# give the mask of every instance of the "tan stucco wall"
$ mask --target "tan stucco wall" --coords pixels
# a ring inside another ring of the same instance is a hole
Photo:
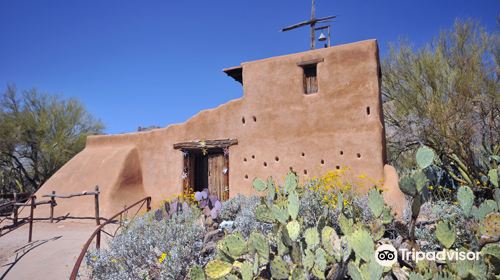
[[[251,181],[255,177],[266,177],[272,175],[276,178],[282,178],[291,167],[304,178],[320,175],[339,166],[352,168],[352,174],[365,174],[369,177],[378,180],[384,178],[385,149],[380,92],[378,48],[375,39],[350,44],[250,62],[243,63],[244,96],[213,109],[200,112],[185,123],[151,131],[117,135],[93,136],[88,138],[86,148],[64,166],[41,187],[37,194],[49,193],[53,190],[62,193],[90,190],[97,184],[102,190],[101,202],[104,215],[108,216],[134,201],[146,195],[152,196],[155,203],[182,191],[182,152],[172,149],[175,143],[200,139],[236,139],[240,142],[230,148],[230,196],[252,193]],[[325,59],[318,66],[319,93],[304,96],[302,69],[296,63],[319,58]],[[93,215],[93,200],[88,197],[83,199],[59,200],[56,214]],[[370,116],[365,110],[370,106]]]

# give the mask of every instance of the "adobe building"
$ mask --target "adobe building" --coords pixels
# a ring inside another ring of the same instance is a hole
[[[223,199],[240,194],[253,194],[252,181],[255,177],[265,178],[271,176],[280,180],[288,171],[293,170],[303,179],[321,175],[330,170],[349,167],[352,174],[363,174],[375,180],[384,180],[390,203],[401,204],[402,195],[397,191],[397,176],[393,168],[386,165],[385,137],[381,98],[381,73],[376,39],[243,63],[239,66],[226,69],[223,71],[243,86],[243,97],[229,102],[214,109],[202,111],[184,123],[148,131],[116,135],[89,136],[85,148],[58,171],[38,190],[37,195],[47,194],[54,190],[60,194],[92,190],[96,184],[100,187],[101,214],[110,216],[145,196],[151,196],[155,206],[165,199],[189,190],[200,190],[206,187]],[[77,203],[73,200],[57,200],[56,215],[92,216],[94,210],[93,199],[80,198]]]

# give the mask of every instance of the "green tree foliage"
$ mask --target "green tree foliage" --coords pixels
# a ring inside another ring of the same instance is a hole
[[[81,103],[74,99],[64,100],[55,96],[41,93],[34,89],[18,94],[14,86],[8,86],[1,96],[0,105],[0,192],[29,192],[34,191],[46,181],[57,170],[77,153],[83,149],[87,135],[101,133],[103,128],[102,123],[91,116],[85,109]]]
[[[392,46],[389,54],[382,63],[383,75],[383,85],[384,111],[388,140],[390,162],[401,169],[412,167],[410,161],[416,149],[423,145],[430,147],[436,152],[439,159],[439,164],[458,184],[476,186],[476,190],[492,188],[487,179],[489,170],[498,168],[500,145],[500,94],[499,90],[500,36],[496,33],[487,33],[477,22],[457,20],[451,30],[442,31],[439,36],[421,48],[416,50],[408,43],[404,41]]]

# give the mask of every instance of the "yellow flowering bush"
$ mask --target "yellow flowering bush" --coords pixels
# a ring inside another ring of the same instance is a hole
[[[352,184],[347,178],[346,173],[349,169],[345,168],[341,169],[329,171],[325,174],[319,177],[313,177],[309,183],[304,186],[312,191],[316,192],[322,195],[324,204],[334,208],[338,206],[339,193],[343,194],[343,202],[344,206],[348,205],[350,202],[349,198],[352,191]]]

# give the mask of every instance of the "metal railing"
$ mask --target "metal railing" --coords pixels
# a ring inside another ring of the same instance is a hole
[[[96,249],[100,250],[101,231],[113,237],[117,234],[118,230],[121,228],[123,219],[122,218],[124,213],[136,206],[140,205],[132,218],[132,219],[136,216],[142,207],[146,204],[146,210],[149,212],[151,209],[151,197],[150,196],[144,198],[125,208],[121,211],[105,221],[104,223],[99,225],[92,234],[84,245],[79,255],[71,273],[70,280],[76,280],[78,275],[79,270],[82,262],[93,240],[96,239]],[[110,234],[106,232],[103,228],[107,225],[112,224],[116,224],[116,218],[120,217],[118,228],[116,229],[114,234]]]

